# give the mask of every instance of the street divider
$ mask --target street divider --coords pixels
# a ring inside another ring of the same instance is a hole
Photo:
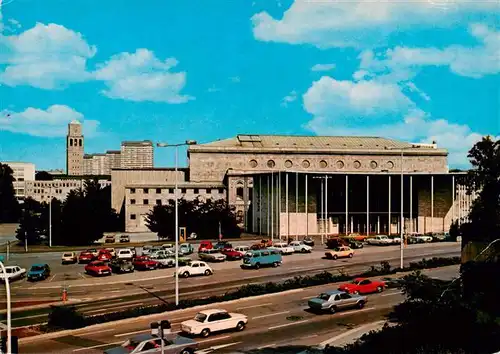
[[[326,271],[310,276],[299,276],[280,282],[271,282],[245,285],[233,291],[228,292],[222,295],[218,295],[202,298],[181,300],[177,307],[174,302],[166,302],[158,305],[142,306],[98,315],[86,316],[77,311],[74,306],[67,305],[59,306],[51,306],[47,324],[39,327],[40,332],[49,332],[67,329],[76,329],[97,324],[154,314],[233,300],[250,297],[276,293],[297,289],[348,281],[358,277],[371,277],[392,275],[397,273],[449,266],[460,264],[460,257],[443,258],[435,257],[433,258],[410,263],[408,267],[400,268],[392,268],[387,261],[382,261],[379,267],[373,266],[368,270],[358,275],[350,275],[346,273],[334,274]]]

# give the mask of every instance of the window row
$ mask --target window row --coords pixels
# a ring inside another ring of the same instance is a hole
[[[63,182],[63,183],[52,184],[52,188],[61,187],[81,187],[81,184],[79,183],[70,183]],[[33,186],[35,187],[39,187],[50,188],[50,185],[43,183],[34,183]]]
[[[189,188],[192,189],[194,194],[203,194],[204,189],[205,190],[206,195],[207,194],[211,194],[213,189],[209,188],[203,189],[197,188]],[[165,189],[158,188],[154,189],[156,194],[161,194],[164,190]],[[142,193],[145,194],[149,194],[150,190],[149,188],[142,188]],[[168,194],[174,194],[174,188],[169,188],[164,191],[168,191]],[[186,194],[187,192],[187,188],[179,188],[181,192],[181,194]],[[224,194],[224,188],[217,188],[217,192],[220,194]],[[130,188],[130,192],[131,194],[135,194],[137,190],[135,189],[137,188]]]
[[[32,191],[36,194],[49,194],[50,190],[48,189],[35,189]],[[52,192],[55,194],[62,194],[62,189],[52,189]]]
[[[142,204],[139,204],[137,199],[130,199],[129,202],[129,204],[133,205],[151,205],[150,200],[148,199],[142,199]],[[162,199],[156,199],[155,202],[156,205],[161,205],[163,204]],[[212,198],[206,198],[207,200]]]
[[[82,139],[69,138],[69,146],[77,146],[81,147],[82,145]]]
[[[308,160],[302,160],[299,164],[299,162],[294,163],[292,160],[286,160],[283,165],[286,168],[291,168],[294,166],[299,166],[303,168],[307,168],[311,167],[311,162]],[[346,165],[343,160],[338,160],[332,165],[339,169],[343,169]],[[373,160],[368,163],[367,167],[369,167],[372,169],[376,169],[380,164],[376,161]],[[327,168],[330,164],[325,160],[321,160],[318,164],[318,168]],[[259,165],[258,160],[253,159],[249,161],[250,168],[251,167],[256,169]],[[388,161],[380,167],[384,167],[388,169],[394,169],[394,162]],[[266,166],[269,168],[276,168],[276,162],[272,159],[267,161]],[[356,169],[360,169],[364,164],[358,160],[355,160],[352,165]]]

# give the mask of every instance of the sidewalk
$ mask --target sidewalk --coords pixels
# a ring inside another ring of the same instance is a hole
[[[376,331],[382,329],[386,321],[384,320],[374,322],[370,323],[359,326],[340,334],[322,342],[319,345],[320,348],[325,348],[327,345],[332,346],[341,347],[354,342],[363,336],[362,335],[371,331]]]

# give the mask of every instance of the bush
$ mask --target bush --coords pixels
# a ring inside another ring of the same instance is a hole
[[[359,275],[351,276],[344,274],[335,275],[326,271],[310,276],[297,276],[279,283],[271,282],[245,285],[233,291],[220,295],[214,295],[209,297],[194,299],[185,299],[181,300],[177,308],[174,303],[167,303],[156,305],[133,308],[106,314],[90,316],[84,316],[72,308],[72,312],[68,312],[67,318],[75,318],[75,320],[67,321],[65,317],[59,319],[60,311],[69,311],[69,307],[53,307],[49,319],[48,328],[63,328],[72,329],[102,323],[141,316],[187,308],[249,297],[275,293],[308,287],[328,284],[347,281],[357,277],[369,277],[393,274],[401,270],[398,268],[392,269],[390,265],[387,261],[382,261],[380,268],[372,266],[371,269]],[[410,263],[410,267],[405,268],[403,271],[409,271],[452,265],[461,263],[459,257],[452,258],[433,258],[428,260],[424,259],[419,262]],[[56,315],[55,319],[51,323],[50,319],[52,315]]]
[[[75,329],[80,328],[86,326],[86,318],[80,313],[76,310],[74,306],[51,306],[51,310],[48,316],[48,327],[54,329]]]

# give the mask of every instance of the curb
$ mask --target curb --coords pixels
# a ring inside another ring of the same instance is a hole
[[[386,322],[387,321],[383,320],[377,321],[362,325],[342,333],[334,337],[320,343],[319,346],[323,350],[327,345],[331,345],[335,342],[339,340],[352,335],[356,333],[364,331],[369,328],[371,328],[370,331],[375,330],[381,329]],[[348,342],[353,342],[360,337],[356,335],[355,337],[348,340]],[[338,346],[342,346],[345,344],[337,345]]]

